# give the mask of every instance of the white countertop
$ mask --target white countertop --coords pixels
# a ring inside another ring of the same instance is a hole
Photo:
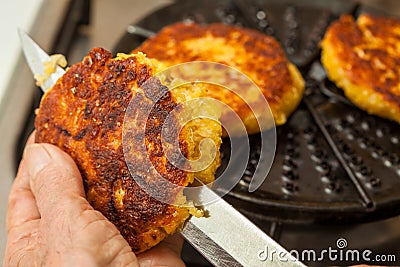
[[[0,42],[0,110],[4,99],[4,95],[7,90],[8,84],[16,66],[17,61],[21,51],[17,30],[19,28],[29,32],[36,18],[42,4],[44,0],[15,0],[11,1],[0,1],[0,33],[2,37],[2,42]]]

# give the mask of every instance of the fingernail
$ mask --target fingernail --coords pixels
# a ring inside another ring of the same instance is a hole
[[[31,178],[35,178],[38,172],[42,170],[51,160],[51,158],[48,152],[44,147],[43,145],[39,144],[30,144],[25,148],[24,155],[24,160],[25,160],[28,172]]]

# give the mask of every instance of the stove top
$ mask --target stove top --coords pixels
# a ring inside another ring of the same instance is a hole
[[[250,136],[251,154],[247,169],[238,186],[228,194],[227,199],[249,216],[257,216],[276,221],[317,222],[363,222],[395,216],[400,213],[400,197],[397,193],[400,188],[400,148],[399,139],[400,128],[398,124],[366,114],[349,103],[326,79],[319,61],[319,43],[327,26],[342,13],[379,12],[347,0],[323,3],[311,0],[299,2],[293,1],[203,1],[201,5],[193,1],[181,1],[159,10],[132,25],[142,31],[127,31],[113,50],[129,53],[146,38],[146,33],[159,31],[163,26],[179,21],[193,21],[201,23],[223,22],[257,29],[278,39],[282,44],[290,60],[298,66],[306,81],[306,89],[302,103],[285,125],[277,128],[278,145],[274,163],[265,183],[254,193],[248,193],[249,183],[259,162],[260,135]],[[229,155],[230,144],[228,139],[223,141],[222,155]],[[223,157],[221,173],[229,161],[229,157]]]
[[[315,0],[299,1],[224,0],[180,1],[167,5],[169,1],[134,1],[124,0],[124,20],[107,31],[103,30],[103,36],[116,36],[102,43],[102,38],[93,38],[96,32],[102,30],[98,27],[100,19],[122,11],[117,7],[109,8],[107,0],[84,1],[91,4],[91,21],[83,19],[70,32],[70,45],[60,46],[64,41],[53,47],[66,54],[71,64],[81,59],[91,47],[100,45],[118,52],[129,52],[147,38],[146,33],[159,31],[162,26],[182,20],[204,23],[221,22],[240,25],[257,29],[278,39],[282,44],[290,60],[299,67],[307,83],[305,99],[286,125],[278,128],[278,153],[266,182],[254,195],[247,192],[249,180],[254,170],[254,164],[250,160],[246,172],[237,186],[227,195],[226,199],[289,250],[303,251],[312,248],[318,251],[337,246],[338,239],[344,239],[350,248],[371,250],[377,254],[396,254],[400,243],[400,198],[396,191],[400,186],[400,177],[398,156],[400,132],[398,125],[365,114],[347,103],[333,85],[328,82],[319,61],[318,42],[331,21],[343,13],[378,12],[376,1],[362,1],[375,5],[374,9],[354,1],[319,1]],[[18,141],[10,139],[15,148],[15,158],[11,165],[15,167],[20,158],[23,141],[33,128],[33,109],[37,107],[41,96],[40,91],[36,89],[33,103],[28,101],[27,107],[21,111],[20,128],[24,128]],[[188,266],[212,266],[186,243],[183,250],[183,257]],[[326,261],[304,260],[309,266],[353,264],[357,261],[332,261]],[[250,136],[252,147],[252,157],[257,160],[258,135]],[[149,6],[158,7],[166,5],[153,13],[137,13],[141,10],[150,11]],[[135,34],[128,30],[128,24],[145,30]],[[10,120],[2,120],[0,126],[4,129],[10,124]],[[136,17],[130,16],[128,6],[136,11]],[[88,13],[88,6],[80,6],[78,14],[84,10]],[[64,28],[59,36],[63,36],[69,31]],[[224,147],[223,154],[229,155],[228,148]],[[399,265],[400,255],[395,256]],[[26,121],[25,127],[21,127],[22,121]],[[7,114],[13,113],[11,107]]]

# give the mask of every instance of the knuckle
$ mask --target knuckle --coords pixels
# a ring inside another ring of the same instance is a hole
[[[84,235],[96,236],[99,245],[99,249],[104,251],[108,251],[112,250],[117,247],[117,252],[121,248],[128,245],[127,243],[120,233],[116,226],[113,224],[98,211],[94,210],[87,210],[82,212],[80,217],[81,225],[80,229],[77,230]],[[101,233],[101,235],[98,234]]]
[[[56,179],[60,174],[60,169],[59,167],[51,163],[44,166],[37,172],[34,175],[31,179],[34,183],[41,183],[45,181],[50,181],[48,180]]]
[[[105,239],[116,234],[117,232],[119,235],[119,232],[115,226],[109,221],[107,220],[101,212],[94,210],[85,210],[80,214],[80,219],[82,223],[81,231],[85,231],[90,233],[103,231],[102,232],[102,238]]]
[[[60,195],[65,189],[65,185],[63,184],[66,180],[67,173],[64,170],[58,166],[52,164],[48,164],[36,173],[34,177],[32,177],[31,182],[31,187],[33,192],[36,197],[38,196],[43,197],[50,196],[51,194],[55,194]]]

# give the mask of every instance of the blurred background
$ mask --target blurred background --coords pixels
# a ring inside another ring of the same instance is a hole
[[[6,1],[2,0],[0,4],[0,33],[1,37],[0,48],[0,213],[0,262],[2,262],[5,245],[5,215],[8,195],[15,173],[16,167],[23,145],[23,141],[29,133],[21,131],[32,128],[33,108],[40,99],[39,88],[35,87],[33,77],[22,54],[16,29],[20,28],[30,34],[39,45],[50,53],[59,52],[67,55],[67,60],[70,65],[81,60],[92,47],[103,47],[113,52],[120,40],[127,32],[127,27],[157,10],[174,2],[167,0],[23,0]],[[395,244],[399,245],[399,218],[395,217],[388,223],[358,227],[356,231],[358,236],[365,238],[372,229],[383,228],[391,236],[397,235],[395,239],[388,242],[391,246]],[[394,0],[361,0],[357,2],[395,16],[400,16],[400,1]],[[327,230],[316,227],[303,231],[304,235],[312,236],[317,240],[319,234]],[[195,259],[187,266],[208,266],[206,261],[202,259]],[[302,237],[287,236],[285,241],[294,243],[302,242]],[[186,258],[198,257],[190,248],[185,247]],[[268,231],[274,235],[281,231],[275,231],[277,224],[268,225]],[[381,240],[371,240],[372,244],[376,241],[386,243],[384,235]],[[309,0],[317,5],[325,1]],[[346,229],[338,229],[339,233],[345,233]],[[237,1],[243,4],[247,1]],[[293,233],[299,229],[292,229]],[[288,227],[290,233],[292,227]],[[336,238],[341,237],[336,234]]]

